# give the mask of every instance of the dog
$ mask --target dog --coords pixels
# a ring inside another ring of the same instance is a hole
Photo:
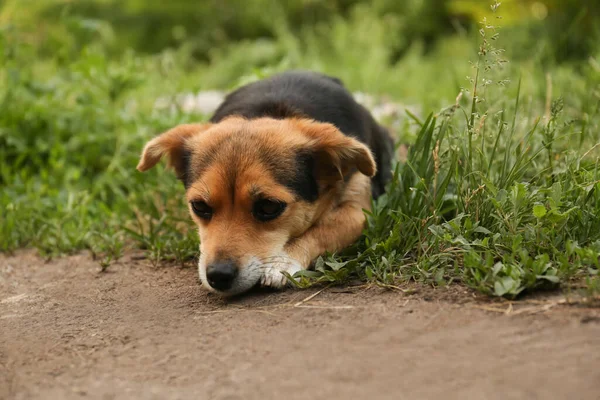
[[[290,274],[309,268],[314,260],[326,252],[336,252],[354,243],[361,235],[366,223],[364,210],[371,210],[371,199],[381,195],[392,176],[391,166],[394,155],[394,144],[387,130],[376,122],[368,110],[356,102],[339,79],[313,72],[290,71],[245,85],[229,94],[207,123],[179,125],[149,141],[144,148],[137,169],[142,172],[154,167],[165,155],[169,165],[183,183],[191,217],[198,226],[200,241],[199,276],[203,285],[211,291],[227,296],[242,293],[259,284],[266,287],[281,288],[289,282],[283,272]]]

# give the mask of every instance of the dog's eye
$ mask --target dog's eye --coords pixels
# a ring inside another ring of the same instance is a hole
[[[268,221],[272,220],[276,218],[282,214],[286,207],[286,203],[272,200],[262,199],[254,203],[253,210],[253,216],[260,221]]]
[[[206,220],[210,220],[212,216],[213,212],[212,208],[203,201],[192,201],[191,204],[192,209],[197,216],[201,218]]]

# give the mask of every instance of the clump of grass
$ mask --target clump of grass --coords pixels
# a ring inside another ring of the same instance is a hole
[[[522,114],[520,82],[512,106],[503,100],[491,105],[492,96],[484,98],[486,88],[494,83],[503,87],[509,80],[497,77],[505,62],[490,41],[498,39],[497,27],[482,21],[481,39],[471,93],[470,109],[457,104],[436,115],[430,115],[421,125],[416,141],[410,148],[406,162],[398,165],[386,194],[373,203],[364,237],[350,250],[318,260],[315,272],[298,273],[300,287],[316,282],[338,282],[355,275],[372,282],[392,284],[405,279],[439,283],[459,281],[490,295],[514,297],[526,290],[554,286],[575,279],[597,276],[600,266],[600,162],[590,156],[597,137],[588,133],[577,150],[569,145],[584,133],[572,127],[573,121],[564,121],[562,99],[552,102],[550,118],[545,126],[541,126],[538,118],[528,125]],[[500,3],[494,3],[491,10],[496,11]]]
[[[50,60],[40,60],[34,47],[28,45],[25,35],[7,29],[0,32],[0,77],[4,84],[0,86],[0,186],[0,252],[22,247],[36,247],[42,254],[50,256],[88,249],[99,259],[104,268],[121,255],[125,244],[136,240],[138,246],[149,250],[155,259],[174,259],[181,262],[189,257],[197,243],[189,226],[181,223],[183,211],[179,215],[172,211],[184,208],[166,205],[175,203],[173,194],[181,192],[179,186],[165,170],[142,178],[135,169],[140,146],[146,138],[178,123],[203,117],[179,113],[156,115],[142,103],[144,96],[131,100],[130,93],[148,85],[140,71],[148,66],[143,60],[130,54],[110,63],[102,46],[91,46],[74,55],[65,49],[56,49],[63,56]],[[136,211],[144,220],[144,231],[136,218]]]

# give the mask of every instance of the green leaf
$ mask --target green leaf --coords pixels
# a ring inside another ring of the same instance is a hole
[[[494,291],[497,296],[501,296],[510,295],[514,296],[520,293],[524,288],[524,286],[521,286],[521,279],[515,279],[509,276],[505,276],[499,280],[494,283]]]
[[[428,230],[434,235],[441,238],[444,235],[445,231],[443,227],[439,225],[433,225],[428,227]]]
[[[488,235],[490,235],[492,232],[486,228],[481,226],[479,226],[474,229],[474,232],[481,233]]]
[[[495,276],[502,270],[504,266],[502,262],[496,262],[498,263],[494,264],[492,271],[493,271],[493,275]]]
[[[560,279],[558,276],[552,275],[537,275],[536,278],[546,280],[553,283],[559,283]]]
[[[344,267],[348,262],[349,261],[343,262],[337,262],[329,261],[324,263],[334,271],[337,271]]]
[[[561,207],[562,187],[560,183],[561,182],[557,182],[552,185],[551,199],[552,198],[556,207]]]
[[[540,204],[535,204],[533,207],[533,213],[536,218],[540,219],[544,217],[547,213],[546,207],[544,205]]]
[[[302,270],[295,272],[292,277],[295,278],[304,277],[315,278],[320,276],[323,275],[319,272],[311,270]],[[289,275],[287,272],[283,272],[284,274],[288,274]]]
[[[324,272],[325,268],[324,267],[325,263],[324,262],[323,257],[320,257],[316,260],[314,269],[317,271],[322,272]]]

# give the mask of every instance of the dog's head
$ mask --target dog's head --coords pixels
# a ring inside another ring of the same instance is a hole
[[[343,134],[332,125],[304,119],[277,119],[264,118],[249,120],[237,117],[231,117],[215,124],[188,124],[178,126],[153,139],[145,146],[137,170],[145,171],[157,164],[161,157],[167,156],[169,164],[184,184],[192,218],[199,228],[201,257],[199,265],[200,278],[206,287],[223,294],[236,294],[247,290],[256,284],[270,261],[282,256],[284,247],[291,239],[301,236],[334,202],[344,184],[344,177],[356,171],[372,177],[375,173],[375,163],[369,149],[358,141]]]

